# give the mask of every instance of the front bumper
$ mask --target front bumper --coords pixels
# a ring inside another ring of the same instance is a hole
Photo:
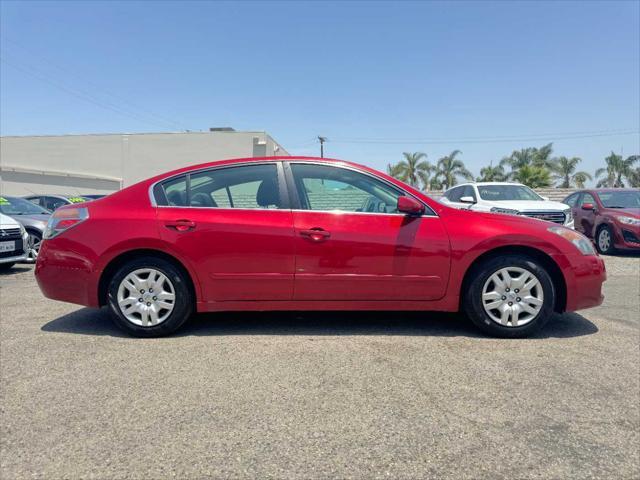
[[[15,256],[9,257],[0,258],[0,264],[22,262],[26,260],[27,258],[26,254],[23,253],[23,254]]]
[[[577,254],[573,255],[565,255],[555,258],[556,262],[561,265],[564,276],[567,289],[567,294],[565,310],[570,312],[593,307],[601,305],[604,299],[602,291],[602,287],[607,278],[605,264],[602,258],[597,255],[588,255]]]
[[[614,247],[620,250],[636,251],[640,251],[640,227],[632,225],[620,224],[615,224],[614,229]]]

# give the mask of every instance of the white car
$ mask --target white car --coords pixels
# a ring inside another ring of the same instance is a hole
[[[24,227],[14,219],[6,215],[0,213],[0,270],[4,270],[10,268],[14,263],[18,262],[25,261],[27,257],[25,248],[27,244],[28,235]]]
[[[503,182],[476,182],[462,184],[448,189],[444,194],[441,200],[444,204],[457,208],[485,212],[521,215],[548,221],[566,226],[574,229],[574,221],[570,207],[564,203],[550,201],[545,197],[540,196],[530,188],[522,184]]]

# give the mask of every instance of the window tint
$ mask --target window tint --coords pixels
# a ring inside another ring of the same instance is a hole
[[[291,167],[302,209],[308,210],[361,212],[378,213],[398,213],[397,206],[397,198],[403,194],[396,189],[367,175],[347,169],[323,165],[301,164],[292,164]]]
[[[226,168],[207,171],[191,175],[190,190],[190,198],[191,206],[204,207],[259,209],[260,208],[281,208],[281,203],[276,164],[261,164]]]
[[[166,181],[161,184],[161,188],[155,187],[154,192],[156,200],[159,205],[200,207],[213,208],[281,208],[281,203],[276,164],[262,164],[214,169],[177,177]]]
[[[461,187],[456,187],[454,188],[453,188],[447,192],[447,197],[450,201],[455,202],[459,202],[461,197],[463,196],[463,188]]]
[[[172,206],[187,206],[187,176],[185,175],[167,181],[162,184],[167,202],[165,204]]]
[[[58,198],[47,196],[42,199],[41,205],[45,208],[51,211],[53,211],[62,206],[68,204],[68,202],[64,200]]]
[[[475,202],[476,200],[476,195],[474,190],[472,186],[471,185],[467,185],[462,189],[462,193],[461,197],[466,196],[472,197]]]
[[[579,194],[577,193],[575,193],[568,197],[563,203],[564,203],[574,208],[578,199]]]
[[[584,193],[582,197],[581,204],[581,206],[588,203],[595,205],[595,201],[593,196],[592,195],[588,193]]]

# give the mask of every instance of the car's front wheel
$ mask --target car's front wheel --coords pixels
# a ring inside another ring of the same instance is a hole
[[[599,253],[607,255],[613,254],[615,251],[613,239],[613,233],[610,227],[606,225],[602,225],[597,231],[596,240],[596,246]]]
[[[554,313],[555,293],[554,285],[546,268],[538,261],[525,255],[509,254],[487,260],[476,268],[466,291],[464,307],[467,314],[475,325],[485,332],[493,336],[512,338],[526,337],[541,328]]]
[[[36,232],[28,231],[27,246],[27,261],[32,262],[36,262],[42,240],[42,235]]]
[[[111,279],[108,289],[108,304],[115,322],[121,328],[132,335],[140,337],[155,337],[167,335],[174,332],[184,324],[193,312],[193,300],[186,275],[169,261],[153,257],[145,257],[131,261],[121,267]]]

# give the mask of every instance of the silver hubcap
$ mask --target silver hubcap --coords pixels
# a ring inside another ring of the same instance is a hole
[[[543,290],[540,282],[534,274],[527,270],[517,267],[507,267],[497,271],[485,282],[482,293],[482,302],[485,311],[494,322],[507,327],[517,327],[525,325],[534,319],[542,308],[544,301]]]
[[[41,243],[41,239],[36,236],[32,234],[28,234],[27,243],[27,252],[28,260],[35,261],[37,258]]]
[[[609,231],[605,228],[603,228],[600,232],[598,239],[598,242],[599,246],[602,251],[606,251],[609,249],[611,242],[611,237]]]
[[[173,310],[175,303],[175,290],[169,279],[160,271],[150,268],[136,270],[127,275],[121,282],[118,289],[117,299],[120,310],[127,320],[136,325],[146,327],[158,325],[167,319]]]

